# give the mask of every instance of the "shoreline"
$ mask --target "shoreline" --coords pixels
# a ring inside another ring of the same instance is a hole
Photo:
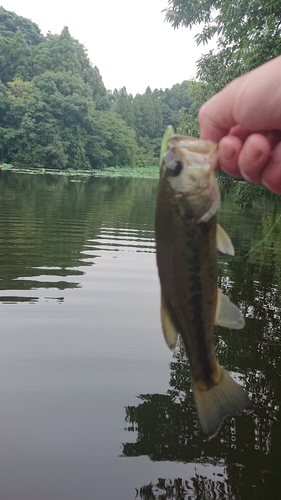
[[[120,177],[143,178],[159,179],[159,166],[137,167],[106,167],[102,169],[85,170],[71,169],[62,170],[58,169],[51,169],[40,167],[18,167],[8,164],[3,163],[0,167],[0,171],[4,172],[6,171],[18,173],[32,174],[33,175],[38,174],[43,175],[47,174],[54,175],[73,176],[90,177],[92,176],[97,177]]]

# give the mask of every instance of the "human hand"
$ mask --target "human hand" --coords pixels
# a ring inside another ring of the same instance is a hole
[[[281,193],[281,56],[234,80],[221,91],[204,104],[199,111],[199,121],[202,139],[208,139],[219,142],[219,167],[231,175],[242,177],[254,183],[262,183],[272,191],[276,193]]]

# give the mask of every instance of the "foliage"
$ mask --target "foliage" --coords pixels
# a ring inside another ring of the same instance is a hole
[[[49,33],[43,38],[37,25],[0,7],[0,47],[2,48],[0,60],[1,81],[0,86],[0,133],[1,161],[15,165],[63,169],[67,168],[80,169],[98,168],[115,164],[132,165],[138,148],[133,130],[128,127],[124,121],[119,119],[115,113],[109,111],[110,105],[109,97],[97,68],[91,66],[85,48],[71,36],[66,26],[58,36]]]
[[[135,119],[132,107],[133,103],[133,98],[132,94],[127,93],[126,87],[124,87],[119,90],[115,89],[112,96],[113,104],[112,109],[116,112],[117,116],[124,120],[130,127],[134,126]]]
[[[98,169],[115,165],[124,166],[157,165],[162,136],[167,125],[178,126],[181,108],[188,109],[191,103],[188,80],[169,89],[157,89],[153,91],[148,87],[144,94],[137,94],[134,98],[124,87],[111,93],[106,91],[102,78],[97,67],[91,65],[86,49],[79,41],[74,39],[66,26],[59,35],[48,32],[46,36],[42,35],[38,26],[31,21],[0,8],[0,162],[10,163],[16,166],[61,169]]]
[[[137,164],[144,165],[155,164],[158,160],[162,137],[165,129],[169,125],[173,125],[176,130],[180,119],[180,112],[181,108],[189,109],[191,103],[191,99],[188,94],[190,82],[186,80],[180,84],[176,84],[170,89],[156,89],[152,92],[149,86],[144,94],[138,94],[134,97],[130,94],[128,94],[125,87],[119,90],[115,89],[112,95],[113,109],[130,127],[134,128],[138,145]]]
[[[0,35],[4,35],[10,37],[15,33],[20,32],[23,36],[26,43],[30,45],[35,45],[41,42],[43,37],[38,26],[34,23],[28,19],[18,16],[12,12],[6,11],[4,8],[0,7]]]
[[[170,89],[152,91],[148,86],[144,95],[138,94],[134,97],[126,91],[125,87],[112,93],[106,91],[98,68],[91,65],[85,47],[77,40],[72,37],[66,26],[59,35],[48,32],[46,36],[42,35],[37,25],[30,21],[0,7],[0,162],[10,163],[16,166],[61,169],[99,169],[116,165],[123,166],[141,166],[157,164],[163,131],[170,124],[177,125],[179,120],[179,110],[183,107],[188,110],[191,101],[187,94],[189,82],[175,85]]]
[[[199,137],[199,126],[197,118],[198,111],[202,104],[206,98],[208,89],[206,84],[204,83],[193,80],[189,84],[187,92],[189,98],[191,102],[191,104],[188,109],[184,108],[180,109],[179,118],[178,131],[183,134],[185,133],[191,136]]]
[[[280,196],[271,192],[267,188],[262,185],[256,185],[242,179],[235,179],[231,176],[222,171],[218,171],[216,174],[220,190],[222,199],[225,199],[226,196],[231,195],[233,203],[241,208],[251,208],[261,199],[265,199],[274,203],[279,204]]]
[[[167,89],[163,90],[155,89],[153,93],[159,99],[163,118],[164,128],[171,124],[176,130],[179,122],[179,110],[184,109],[188,110],[192,103],[192,99],[190,97],[189,92],[191,81],[184,81],[180,84],[176,84],[171,87],[171,89]]]
[[[168,0],[168,7],[166,11],[166,19],[175,29],[181,26],[190,27],[201,27],[195,38],[198,44],[205,44],[212,40],[216,39],[217,49],[210,51],[199,59],[197,73],[200,83],[195,83],[191,96],[195,102],[193,110],[196,114],[202,103],[217,92],[233,79],[281,54],[281,34],[280,27],[281,5],[278,0],[240,0],[235,2],[212,0],[207,1],[201,0]],[[190,115],[181,114],[180,130],[187,130],[193,121]]]
[[[205,44],[216,36],[219,52],[223,54],[226,65],[226,70],[230,69],[234,73],[241,74],[280,54],[281,40],[280,27],[281,6],[279,0],[240,0],[232,3],[227,0],[211,0],[207,1],[201,0],[168,0],[169,6],[166,10],[166,18],[174,28],[181,26],[192,27],[198,25],[202,27],[200,32],[196,35],[197,44]],[[202,62],[199,66],[199,73],[203,71]],[[233,71],[233,63],[237,64]],[[221,75],[217,75],[219,80]]]
[[[124,87],[111,93],[106,91],[98,68],[91,65],[85,47],[71,36],[66,26],[59,35],[49,33],[44,37],[35,23],[0,7],[0,161],[19,165],[56,168],[93,169],[116,165],[134,165],[141,166],[157,163],[162,135],[167,125],[173,125],[178,132],[198,136],[199,132],[197,117],[198,110],[204,101],[235,77],[280,53],[281,43],[279,25],[281,7],[277,1],[244,0],[231,4],[226,0],[205,2],[201,0],[169,0],[165,18],[175,27],[201,25],[201,30],[196,37],[198,43],[206,43],[216,36],[218,50],[211,51],[198,61],[198,76],[200,81],[186,81],[164,90],[147,88],[144,94],[137,94],[134,98]]]

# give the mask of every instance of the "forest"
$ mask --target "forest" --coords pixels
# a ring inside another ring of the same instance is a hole
[[[278,0],[241,0],[232,4],[227,0],[167,0],[166,21],[175,29],[180,27],[197,28],[196,41],[203,46],[216,38],[216,49],[209,51],[198,60],[196,79],[176,84],[170,89],[146,89],[145,94],[129,95],[125,87],[111,91],[107,90],[97,67],[91,64],[85,47],[71,36],[66,26],[59,35],[49,33],[45,37],[34,22],[0,7],[0,165],[6,163],[21,167],[91,170],[114,166],[139,167],[157,165],[162,135],[167,125],[172,124],[178,132],[198,136],[199,132],[197,114],[203,102],[221,89],[234,78],[281,54],[281,34],[280,29],[281,5]]]
[[[134,97],[126,91],[125,87],[111,92],[106,90],[97,67],[92,66],[84,46],[72,37],[66,26],[59,35],[49,33],[44,37],[38,26],[30,20],[19,16],[0,7],[0,163],[6,163],[24,167],[39,167],[58,169],[100,169],[110,166],[146,166],[158,164],[158,158],[163,131],[168,124],[178,125],[180,108],[189,108],[191,102],[187,91],[190,82],[186,81],[164,90],[147,88],[144,94],[138,94]]]

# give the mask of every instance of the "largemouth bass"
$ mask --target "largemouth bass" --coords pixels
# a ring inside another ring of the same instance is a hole
[[[178,336],[181,335],[189,361],[194,395],[201,427],[207,439],[214,437],[218,432],[225,417],[252,413],[253,406],[246,393],[219,364],[215,356],[213,341],[215,324],[240,330],[244,325],[244,319],[239,310],[217,287],[217,249],[234,256],[234,250],[230,239],[223,229],[217,224],[216,213],[220,205],[220,196],[217,182],[214,172],[217,161],[217,143],[174,134],[170,126],[164,136],[161,151],[160,176],[156,211],[155,230],[157,261],[161,290],[161,317],[162,327],[166,342],[171,349],[175,348]]]

